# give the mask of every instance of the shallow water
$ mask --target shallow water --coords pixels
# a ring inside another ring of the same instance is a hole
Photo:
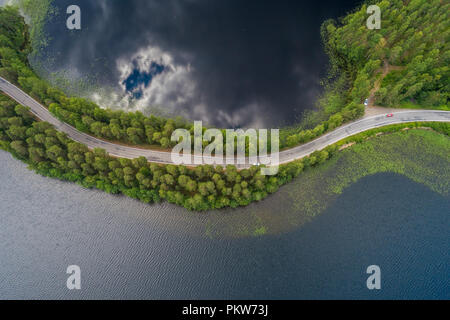
[[[257,237],[233,237],[222,235],[212,236],[206,232],[211,221],[236,219],[240,225],[252,217],[251,213],[283,200],[294,184],[287,186],[268,199],[244,209],[214,212],[212,218],[204,213],[192,213],[168,204],[148,205],[120,196],[113,196],[94,190],[86,190],[76,185],[42,177],[27,170],[25,165],[1,150],[0,185],[0,298],[154,298],[218,299],[343,298],[450,298],[449,289],[449,224],[450,200],[400,175],[385,173],[366,177],[349,187],[334,201],[333,206],[307,223],[296,227],[291,231]],[[66,287],[66,267],[73,264],[80,265],[82,274],[82,291],[69,291]],[[366,267],[374,264],[380,266],[382,274],[382,290],[372,292],[366,288]]]

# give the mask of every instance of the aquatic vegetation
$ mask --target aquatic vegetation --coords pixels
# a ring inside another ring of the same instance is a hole
[[[262,201],[245,208],[241,208],[238,213],[230,210],[225,210],[223,214],[208,214],[206,225],[210,236],[228,235],[232,237],[253,236],[258,235],[258,230],[264,227],[266,235],[273,235],[297,229],[332,206],[334,202],[348,187],[366,177],[382,173],[393,173],[402,175],[416,182],[424,185],[445,197],[450,197],[450,136],[427,129],[411,129],[372,137],[349,147],[336,154],[334,157],[318,166],[308,169],[303,172],[289,184],[281,188],[277,193]]]

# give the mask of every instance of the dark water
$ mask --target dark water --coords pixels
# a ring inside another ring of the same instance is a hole
[[[0,298],[133,298],[168,299],[175,298],[230,299],[361,298],[368,299],[391,298],[450,298],[449,281],[450,225],[449,221],[450,201],[425,187],[401,176],[392,174],[380,174],[364,178],[346,190],[330,208],[310,222],[288,233],[259,237],[233,238],[227,237],[209,238],[204,235],[205,215],[189,213],[180,208],[165,204],[148,206],[124,197],[115,197],[69,184],[37,176],[4,152],[0,152],[0,174],[2,181],[0,185]],[[81,266],[82,291],[66,290],[66,267],[73,264]],[[370,265],[380,265],[382,290],[370,292],[366,287],[366,268]],[[282,196],[284,189],[270,201]],[[261,202],[255,208],[268,204]]]
[[[70,79],[95,78],[99,88],[110,88],[104,92],[95,87],[90,93],[100,94],[102,98],[97,101],[103,106],[126,108],[134,107],[146,111],[160,111],[184,116],[192,120],[202,120],[219,127],[249,126],[254,127],[275,126],[291,124],[300,119],[303,111],[313,108],[321,89],[320,80],[325,77],[328,66],[328,60],[321,43],[320,26],[327,19],[341,17],[360,4],[362,0],[322,0],[318,1],[266,0],[203,0],[195,1],[173,0],[58,0],[53,2],[60,14],[49,21],[46,28],[51,40],[39,62],[51,71],[65,70]],[[77,4],[81,10],[81,31],[70,31],[66,28],[67,6]],[[111,91],[119,95],[114,98]]]

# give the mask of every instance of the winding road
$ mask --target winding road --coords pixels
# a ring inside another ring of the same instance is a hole
[[[450,111],[428,110],[415,110],[411,111],[404,111],[394,112],[392,117],[386,117],[386,114],[369,116],[342,126],[308,143],[289,149],[279,152],[279,163],[285,163],[302,158],[317,150],[320,150],[345,138],[358,133],[371,129],[383,126],[400,123],[429,121],[436,122],[450,122]],[[0,90],[20,104],[29,107],[31,112],[42,121],[46,121],[52,124],[56,129],[65,133],[73,140],[86,145],[90,148],[102,148],[112,156],[132,159],[143,156],[150,162],[168,164],[173,163],[171,156],[171,152],[158,151],[121,145],[102,140],[81,132],[56,118],[43,106],[19,88],[6,80],[0,77]],[[205,163],[212,163],[213,157],[192,156],[192,159],[196,158],[201,160]],[[245,158],[245,164],[235,164],[238,168],[242,169],[250,166],[249,159]]]

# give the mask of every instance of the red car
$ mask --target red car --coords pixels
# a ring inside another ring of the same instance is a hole
[[[393,114],[391,113],[389,114],[387,114],[386,117],[393,117]]]

